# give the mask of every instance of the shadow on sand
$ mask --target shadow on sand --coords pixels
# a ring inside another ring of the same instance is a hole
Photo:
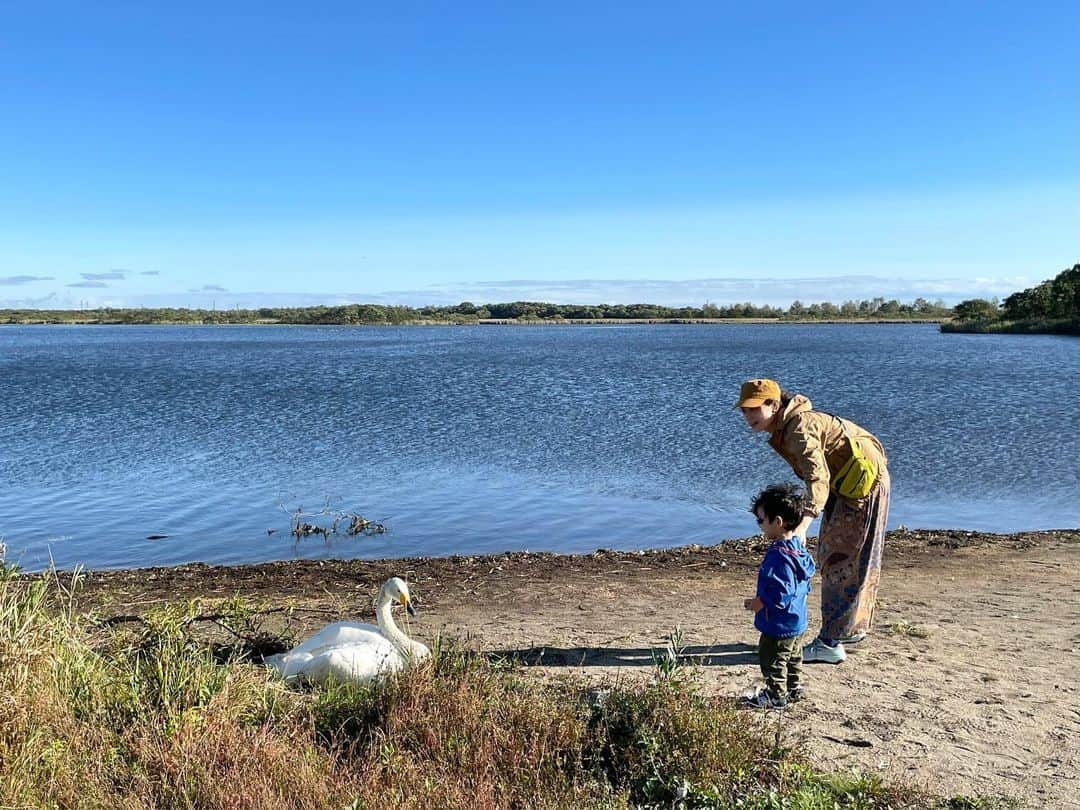
[[[628,666],[649,667],[668,655],[668,647],[627,648],[593,647],[560,648],[545,646],[539,646],[521,649],[489,651],[486,656],[493,661],[511,659],[527,666],[602,667]],[[680,648],[678,662],[682,665],[717,666],[758,665],[757,650],[755,646],[742,643],[731,643],[708,646],[691,646]]]

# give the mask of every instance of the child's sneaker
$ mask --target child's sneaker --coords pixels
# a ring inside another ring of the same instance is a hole
[[[846,660],[846,653],[842,644],[837,644],[833,646],[828,645],[819,638],[815,638],[812,642],[803,648],[803,662],[820,662],[838,664]]]
[[[767,690],[763,689],[754,694],[745,696],[744,699],[745,703],[754,708],[782,709],[787,705],[789,697],[784,694],[778,698],[772,697]]]
[[[797,687],[793,689],[790,689],[787,694],[787,701],[790,703],[794,703],[799,702],[804,699],[805,693],[802,687]]]

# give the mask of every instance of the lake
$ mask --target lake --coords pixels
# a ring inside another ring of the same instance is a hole
[[[756,376],[776,377],[788,390],[807,394],[818,408],[851,418],[876,433],[886,446],[894,485],[890,525],[1008,531],[1080,526],[1080,344],[1075,337],[942,335],[934,325],[804,324],[457,327],[173,327],[5,326],[0,329],[0,528],[9,560],[33,571],[47,566],[109,568],[201,562],[231,564],[293,558],[434,556],[519,550],[573,552],[711,543],[756,532],[748,500],[763,484],[794,479],[788,468],[732,408],[741,380]],[[359,513],[386,526],[385,534],[293,538],[290,514],[301,507],[314,524],[327,525],[335,512]]]

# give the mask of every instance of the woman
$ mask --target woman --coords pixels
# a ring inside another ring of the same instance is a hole
[[[853,422],[814,409],[806,396],[788,394],[772,379],[754,379],[742,384],[737,405],[751,430],[770,434],[769,443],[805,483],[809,505],[796,531],[804,540],[811,523],[821,515],[816,561],[822,578],[821,627],[817,638],[804,648],[804,660],[837,663],[846,660],[844,645],[860,642],[870,630],[879,578],[890,493],[890,482],[884,449],[877,438]],[[848,497],[838,494],[841,472],[853,456],[852,442],[871,465],[866,479],[874,484],[863,497]]]

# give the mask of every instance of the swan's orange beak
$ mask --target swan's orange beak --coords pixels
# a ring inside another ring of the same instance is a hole
[[[402,594],[400,598],[400,602],[406,609],[409,615],[416,616],[416,610],[408,596]]]

